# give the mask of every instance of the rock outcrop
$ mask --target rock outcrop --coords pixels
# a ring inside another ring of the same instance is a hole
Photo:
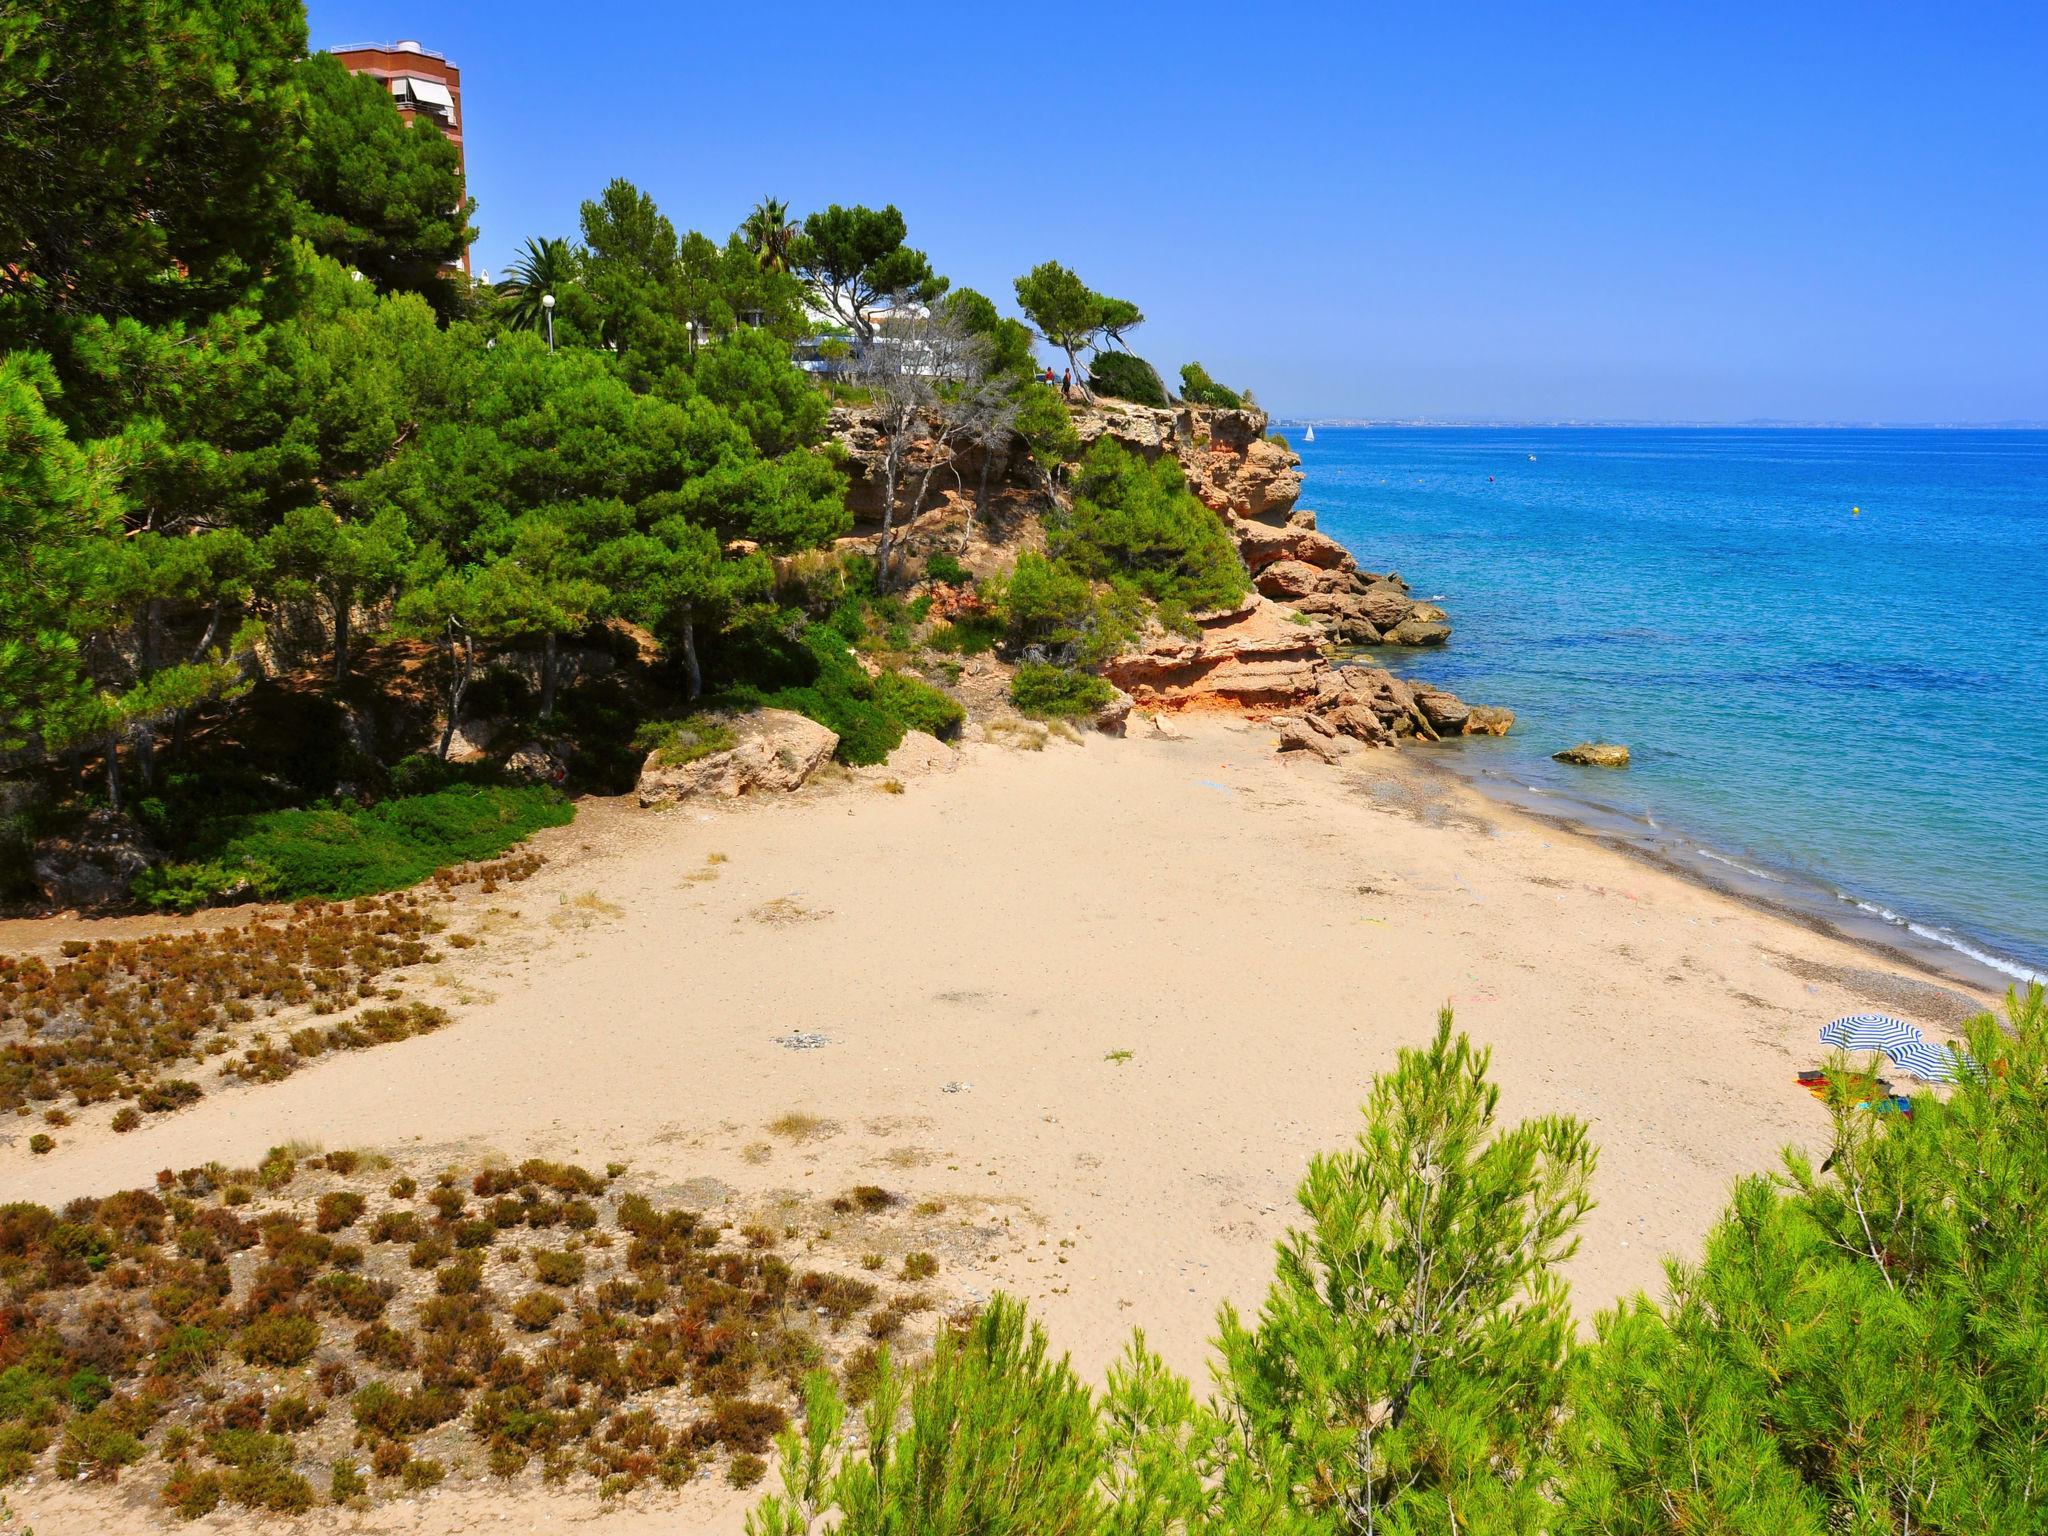
[[[1624,744],[1595,742],[1579,744],[1553,754],[1554,760],[1572,765],[1620,768],[1628,766],[1631,759],[1630,749]]]
[[[781,709],[768,708],[725,719],[738,738],[733,747],[682,764],[664,763],[660,750],[648,756],[635,791],[643,808],[697,796],[710,795],[730,798],[757,791],[786,792],[796,789],[831,756],[839,741],[834,732],[800,714]]]
[[[1315,694],[1317,675],[1328,667],[1320,651],[1317,630],[1296,621],[1288,609],[1254,593],[1238,609],[1197,617],[1194,637],[1171,631],[1154,632],[1135,652],[1116,657],[1103,667],[1103,674],[1142,708],[1264,711],[1285,709]]]

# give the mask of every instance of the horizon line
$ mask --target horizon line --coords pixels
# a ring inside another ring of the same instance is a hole
[[[1595,428],[1734,430],[2048,431],[2048,420],[2023,418],[1989,421],[1874,421],[1765,418],[1718,420],[1635,418],[1363,417],[1275,412],[1268,419],[1276,425],[1339,428],[1484,428],[1488,429]]]

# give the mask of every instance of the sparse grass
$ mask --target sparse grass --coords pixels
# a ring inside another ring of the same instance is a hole
[[[743,1147],[740,1154],[743,1161],[756,1166],[762,1165],[770,1161],[773,1155],[773,1148],[769,1143],[756,1141]]]
[[[794,1142],[801,1143],[824,1138],[837,1133],[840,1127],[837,1122],[808,1112],[792,1110],[779,1116],[768,1124],[767,1129],[773,1135]]]
[[[1135,1054],[1131,1049],[1119,1048],[1107,1052],[1103,1059],[1107,1062],[1121,1065],[1132,1060]]]
[[[935,1276],[939,1267],[936,1257],[926,1251],[916,1251],[905,1256],[900,1277],[907,1282],[921,1282]]]
[[[881,781],[878,787],[881,792],[893,795],[901,795],[907,792],[902,780],[892,778]]]
[[[983,727],[986,739],[995,744],[1005,746],[1015,750],[1044,751],[1050,732],[1045,724],[1019,718],[997,717],[987,721]]]

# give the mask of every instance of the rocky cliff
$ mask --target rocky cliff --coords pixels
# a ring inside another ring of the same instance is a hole
[[[1298,506],[1303,484],[1298,455],[1271,436],[1263,412],[1178,405],[1159,409],[1106,398],[1073,406],[1074,426],[1085,448],[1106,437],[1151,460],[1169,454],[1179,461],[1190,489],[1224,521],[1252,578],[1254,590],[1236,609],[1196,616],[1196,635],[1155,629],[1135,650],[1105,665],[1104,674],[1145,709],[1236,709],[1281,722],[1283,743],[1329,756],[1353,743],[1381,744],[1399,737],[1505,732],[1513,717],[1507,711],[1469,707],[1442,690],[1406,684],[1381,669],[1331,663],[1332,644],[1435,646],[1447,641],[1452,629],[1444,610],[1416,599],[1398,573],[1364,570],[1350,551],[1317,529],[1315,512]],[[923,506],[897,512],[902,549],[914,558],[944,551],[984,575],[1009,563],[1019,548],[1043,547],[1043,520],[1061,489],[1035,470],[1018,442],[989,462],[980,447],[914,455],[903,476],[910,495],[928,486]],[[846,450],[860,543],[873,539],[880,522],[883,438],[861,408],[841,406],[832,413],[831,431]]]

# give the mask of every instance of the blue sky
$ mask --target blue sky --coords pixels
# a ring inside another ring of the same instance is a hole
[[[2038,5],[1114,5],[947,6],[899,11],[775,3],[450,4],[312,0],[314,46],[415,37],[462,66],[480,265],[498,271],[527,234],[574,234],[579,202],[619,175],[645,187],[678,224],[722,236],[765,194],[804,210],[832,201],[898,204],[939,269],[1011,306],[1010,279],[1049,257],[1147,311],[1133,345],[1169,375],[1191,356],[1281,414],[1411,418],[1970,421],[2048,420],[2048,8]]]

